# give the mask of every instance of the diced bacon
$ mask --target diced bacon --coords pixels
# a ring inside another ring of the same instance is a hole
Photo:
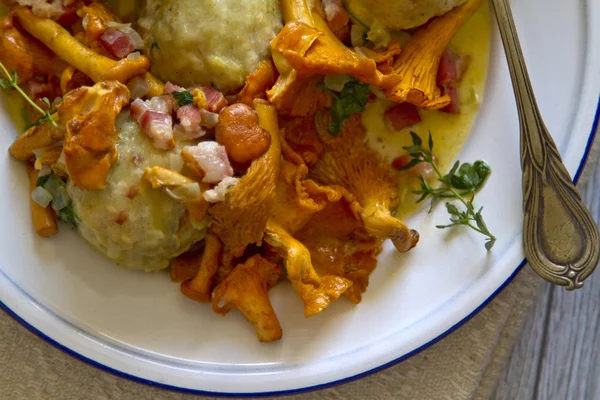
[[[431,164],[427,163],[420,163],[415,166],[409,169],[408,172],[416,176],[422,176],[427,179],[432,179],[436,177],[436,173]],[[395,169],[399,169],[404,167],[409,164],[413,157],[408,154],[406,154],[397,158],[392,161],[392,167]],[[435,161],[435,155],[434,158]]]
[[[387,109],[384,115],[384,120],[389,130],[398,131],[414,125],[421,122],[421,117],[416,106],[409,103],[398,103]]]
[[[173,95],[171,94],[163,94],[163,95],[159,97],[166,103],[168,109],[172,111],[178,109],[179,105],[177,101]]]
[[[29,98],[34,99],[40,99],[45,97],[51,99],[57,96],[56,89],[51,82],[46,82],[40,81],[36,79],[32,79],[26,82],[24,89]]]
[[[442,56],[438,70],[437,79],[437,84],[441,87],[450,85],[454,85],[459,82],[460,82],[470,63],[470,57],[456,54],[449,50],[446,50],[443,56]]]
[[[204,141],[195,146],[187,146],[181,151],[185,161],[193,164],[196,168],[204,173],[203,182],[208,183],[217,183],[223,180],[224,178],[233,176],[234,171],[227,156],[225,147],[213,141]]]
[[[398,157],[392,161],[392,167],[395,169],[399,169],[404,167],[409,164],[412,158],[409,153],[404,155],[400,157]]]
[[[205,94],[208,108],[207,107],[208,111],[216,113],[220,112],[224,108],[228,105],[228,101],[225,98],[223,94],[219,91],[211,87],[203,87],[202,90]]]
[[[195,128],[200,126],[201,120],[201,115],[199,110],[195,106],[191,105],[185,105],[187,106],[180,107],[177,111],[177,116],[179,120],[182,127],[187,130],[192,130]]]
[[[129,216],[126,212],[122,211],[116,216],[115,221],[115,223],[119,225],[123,225],[126,221],[127,222]]]
[[[453,86],[447,86],[449,87],[444,87],[442,91],[446,95],[450,95],[451,101],[449,105],[441,109],[440,111],[452,114],[460,114],[460,102],[458,94],[458,89]]]
[[[139,98],[137,98],[131,103],[130,108],[130,113],[133,119],[135,119],[139,124],[141,121],[141,119],[145,112],[150,110],[149,105],[143,100]]]
[[[149,106],[152,111],[154,111],[170,115],[173,111],[173,104],[166,99],[165,97],[161,96],[157,96],[149,99]]]
[[[63,1],[65,7],[62,14],[56,21],[56,22],[65,27],[69,27],[75,23],[76,23],[79,18],[76,12],[79,8],[85,2],[81,1],[70,1],[66,0],[68,1]]]
[[[153,111],[147,111],[143,113],[140,123],[145,133],[152,141],[154,146],[159,149],[168,150],[173,148],[175,144],[174,141],[172,119],[171,115]]]
[[[164,92],[165,94],[169,94],[175,92],[181,92],[186,90],[185,88],[178,86],[170,82],[167,82],[165,85]]]
[[[135,45],[127,34],[117,29],[109,28],[99,37],[98,41],[103,48],[113,55],[118,58],[123,58],[135,50]]]
[[[135,100],[131,103],[131,114],[134,119],[141,123],[141,119],[146,111],[153,111],[159,113],[166,114],[170,116],[173,110],[172,105],[164,96],[157,96],[145,101],[139,98]]]
[[[205,132],[201,127],[201,115],[199,110],[194,105],[187,105],[177,109],[177,117],[179,120],[179,124],[175,128],[175,133],[177,138],[183,140],[189,140],[198,138],[203,136]]]
[[[124,24],[112,21],[107,23],[107,27],[116,29],[124,33],[129,39],[133,45],[135,49],[141,50],[144,46],[144,42],[143,39],[138,32],[131,27],[131,24]]]

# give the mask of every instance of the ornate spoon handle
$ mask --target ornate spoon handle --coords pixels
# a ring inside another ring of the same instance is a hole
[[[523,174],[522,183],[524,202],[524,220],[523,241],[526,256],[530,265],[539,276],[552,283],[563,286],[569,291],[583,286],[583,281],[596,269],[600,256],[600,239],[597,226],[593,218],[581,199],[563,162],[554,142],[543,121],[536,102],[525,63],[508,0],[491,0],[495,11],[510,71],[520,119],[521,162]]]

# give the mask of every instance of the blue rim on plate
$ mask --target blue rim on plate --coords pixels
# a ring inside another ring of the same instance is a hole
[[[444,338],[466,323],[493,300],[514,278],[526,264],[525,258],[517,267],[509,278],[479,306],[467,316],[443,333],[429,342],[406,354],[383,365],[353,376],[327,383],[298,389],[258,393],[232,393],[210,392],[183,388],[159,383],[119,371],[84,356],[50,338],[20,317],[0,300],[0,307],[4,311],[20,324],[43,340],[73,357],[101,370],[132,381],[153,387],[188,394],[237,398],[260,397],[297,394],[329,388],[359,379],[388,368],[413,356],[426,349]],[[578,183],[589,157],[592,146],[595,140],[600,123],[600,96],[596,113],[584,152],[578,168],[573,180]]]

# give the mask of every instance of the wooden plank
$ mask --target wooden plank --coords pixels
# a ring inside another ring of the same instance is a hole
[[[499,400],[530,399],[600,399],[600,349],[599,334],[600,270],[587,280],[583,289],[571,294],[562,289],[546,286],[538,298],[524,329],[499,380],[498,386],[492,398]],[[579,189],[597,221],[600,220],[600,192],[596,189],[600,183],[600,168],[590,166],[587,170],[586,182]]]
[[[538,383],[538,399],[582,399],[599,397],[589,397],[598,389],[594,386],[599,376],[591,373],[596,367],[600,354],[600,315],[599,311],[600,299],[600,274],[597,270],[585,283],[584,287],[575,292],[567,292],[559,287],[553,289],[546,343],[542,358],[540,376]],[[581,188],[585,200],[598,222],[600,218],[600,192],[596,189],[600,183],[600,168],[596,170],[586,186]]]
[[[500,377],[494,394],[490,399],[499,400],[534,399],[535,394],[540,362],[542,355],[542,344],[544,340],[549,312],[548,308],[551,291],[551,286],[546,284],[540,292],[523,328],[523,332],[518,340],[506,365]]]

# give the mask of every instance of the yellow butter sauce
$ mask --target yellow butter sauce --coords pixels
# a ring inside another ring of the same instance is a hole
[[[384,111],[394,103],[380,99],[369,104],[363,116],[363,123],[366,127],[368,144],[386,157],[390,162],[406,153],[401,147],[412,144],[410,131],[416,132],[426,142],[430,131],[434,141],[434,154],[442,171],[447,171],[455,161],[468,136],[483,98],[489,59],[490,35],[490,13],[486,2],[462,28],[453,39],[451,47],[456,53],[471,57],[471,63],[464,76],[459,89],[459,97],[461,105],[461,113],[456,115],[436,111],[420,110],[422,121],[418,125],[399,131],[390,131],[384,123]],[[411,192],[419,182],[411,175],[403,173],[399,185],[402,201],[397,214],[404,215],[416,209],[415,197]]]

